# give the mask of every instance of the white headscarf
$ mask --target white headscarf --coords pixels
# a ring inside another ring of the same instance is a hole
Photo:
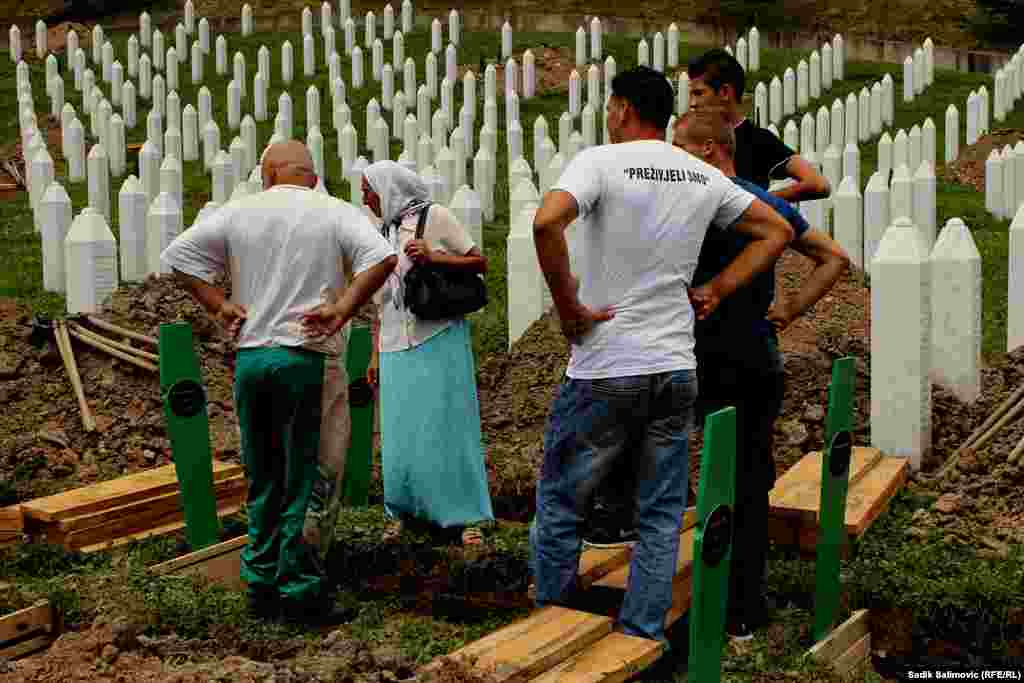
[[[399,222],[407,215],[417,212],[430,203],[428,187],[419,175],[391,160],[382,160],[369,165],[363,172],[372,190],[380,196],[382,226],[386,233],[391,225]]]

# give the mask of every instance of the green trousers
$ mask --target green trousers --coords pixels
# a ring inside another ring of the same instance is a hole
[[[347,420],[340,431],[331,422],[334,404],[347,406],[347,385],[338,374],[339,359],[299,348],[273,347],[240,350],[236,356],[235,399],[242,439],[242,456],[248,480],[249,543],[241,555],[241,578],[248,583],[250,592],[276,591],[283,598],[291,600],[318,600],[325,590],[324,559],[333,534],[320,531],[334,528],[344,464],[344,448],[339,459],[334,438],[322,439],[320,434],[348,436]],[[326,461],[321,455],[324,440],[333,446]]]

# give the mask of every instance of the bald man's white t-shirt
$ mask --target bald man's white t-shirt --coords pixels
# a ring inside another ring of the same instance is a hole
[[[246,307],[248,314],[237,340],[240,349],[277,346],[298,347],[330,354],[340,354],[343,336],[338,334],[327,337],[307,337],[303,331],[302,315],[322,303],[333,303],[341,298],[347,285],[346,273],[357,275],[394,254],[394,250],[360,210],[343,201],[304,187],[281,185],[229,202],[176,237],[160,256],[163,264],[211,284],[225,270],[231,275],[231,300]]]
[[[592,309],[615,308],[615,318],[599,323],[573,347],[567,374],[572,379],[597,379],[695,369],[694,340],[694,314],[687,294],[707,229],[728,229],[748,208],[755,198],[715,168],[662,141],[646,140],[588,148],[574,158],[552,189],[566,191],[574,197],[579,207],[577,240],[586,269],[580,275],[579,301]]]

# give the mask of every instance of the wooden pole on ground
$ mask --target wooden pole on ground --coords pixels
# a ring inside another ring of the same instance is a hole
[[[85,397],[84,392],[66,327],[63,320],[54,321],[54,334],[64,365],[80,407],[83,427],[88,433],[96,430],[96,423]]]

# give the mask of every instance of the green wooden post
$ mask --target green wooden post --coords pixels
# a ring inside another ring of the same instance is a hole
[[[826,637],[834,626],[839,607],[841,553],[846,542],[845,517],[849,469],[852,450],[853,408],[854,384],[856,371],[854,357],[845,357],[834,362],[829,395],[829,406],[826,424],[825,445],[822,458],[822,475],[817,546],[815,608],[813,635],[816,641]]]
[[[350,330],[346,358],[346,369],[350,383],[349,394],[351,425],[351,442],[347,453],[342,488],[342,499],[346,505],[356,507],[367,506],[372,459],[374,416],[374,394],[365,377],[372,350],[372,334],[368,325],[353,325]]]
[[[722,651],[728,595],[735,492],[736,408],[727,408],[708,415],[705,425],[698,498],[698,523],[694,536],[692,595],[690,623],[689,677],[698,683],[715,683],[720,679]]]
[[[186,537],[194,551],[218,542],[219,522],[216,512],[206,395],[203,387],[199,363],[194,350],[191,326],[187,323],[161,324],[159,331],[159,363],[161,390],[168,435],[170,439],[186,525]]]

